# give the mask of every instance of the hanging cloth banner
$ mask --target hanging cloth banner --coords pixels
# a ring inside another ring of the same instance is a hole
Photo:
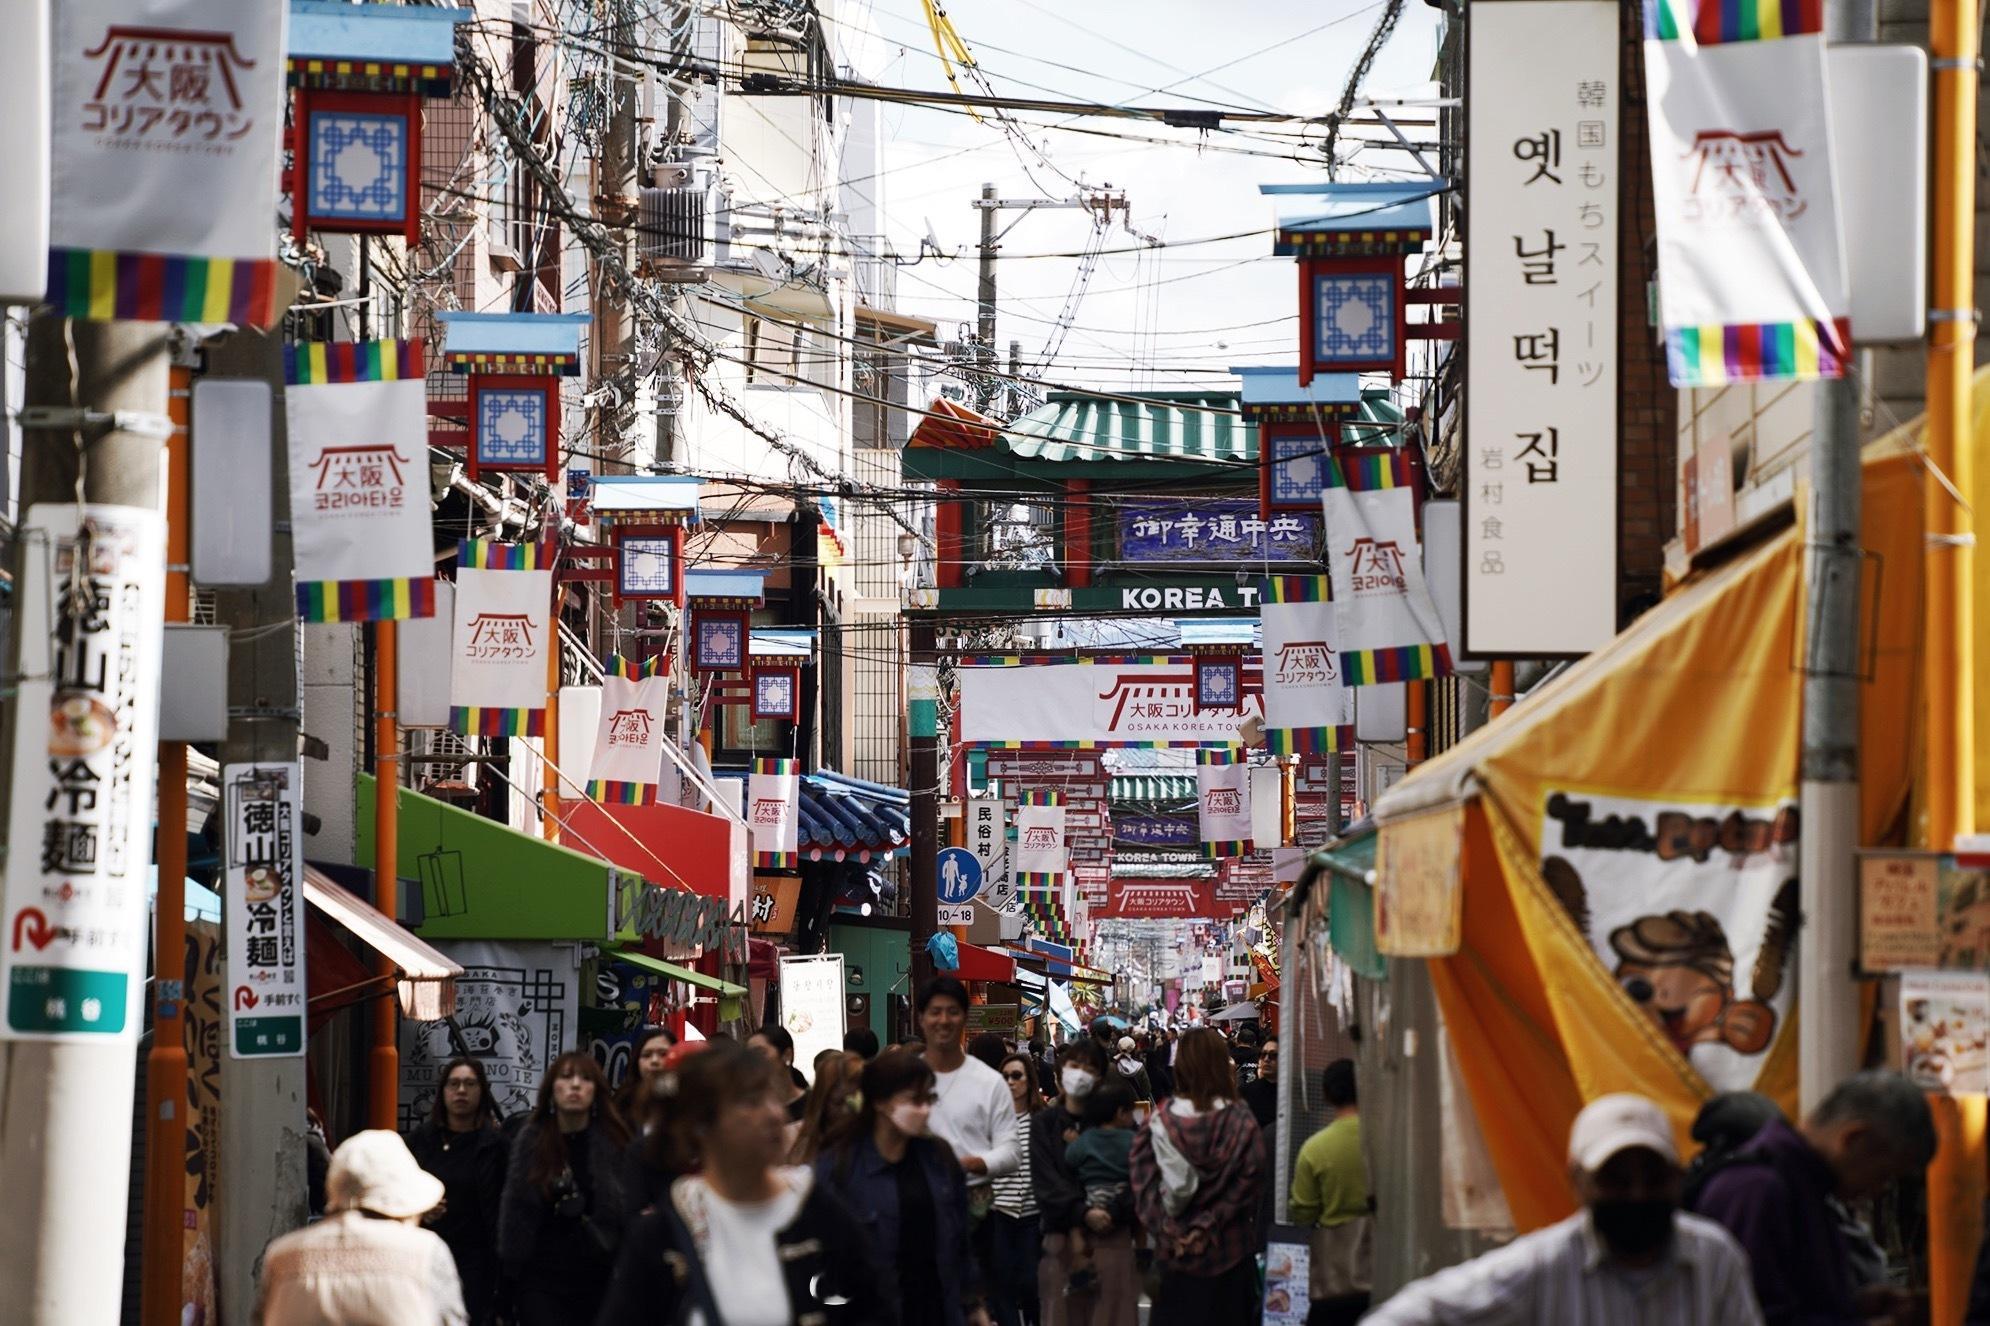
[[[1267,747],[1274,754],[1313,754],[1337,752],[1351,747],[1354,739],[1354,690],[1341,684],[1336,605],[1329,600],[1327,576],[1278,576],[1264,581],[1259,602],[1263,648],[1263,700]]]
[[[417,340],[297,344],[284,348],[290,500],[298,614],[306,622],[351,622],[433,617],[435,609],[434,545],[432,536],[423,345]]]
[[[63,315],[80,319],[271,325],[277,319],[275,230],[270,221],[279,191],[279,143],[284,124],[287,4],[266,0],[64,0],[53,6],[51,201],[48,300]]]
[[[1068,849],[1065,820],[1066,812],[1060,791],[1034,790],[1024,794],[1016,813],[1017,836],[1014,863],[1018,888],[1048,889],[1061,885],[1068,866]]]
[[[484,540],[459,540],[451,673],[451,729],[464,736],[543,736],[550,658],[553,647],[551,548],[541,544],[510,545]]]
[[[1330,456],[1323,499],[1331,589],[1337,629],[1335,640],[1342,679],[1349,687],[1446,676],[1453,670],[1443,625],[1425,580],[1417,534],[1410,457],[1401,454],[1340,459]]]
[[[750,776],[748,792],[748,818],[751,829],[755,866],[771,868],[793,868],[798,862],[798,829],[799,761],[792,759],[755,758]]]
[[[1251,808],[1250,770],[1242,748],[1199,749],[1196,754],[1200,838],[1203,855],[1210,858],[1240,857],[1248,851],[1253,831]]]
[[[1646,87],[1658,242],[1659,298],[1671,382],[1681,388],[1740,382],[1840,377],[1850,347],[1849,286],[1828,125],[1822,0],[1646,0]]]
[[[591,800],[601,803],[648,805],[657,799],[663,758],[664,723],[669,691],[669,677],[663,673],[663,658],[655,657],[641,663],[617,654],[608,658],[603,678],[599,722],[586,791]]]

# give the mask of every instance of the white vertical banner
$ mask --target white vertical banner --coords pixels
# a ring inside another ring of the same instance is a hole
[[[1017,832],[1013,866],[1016,884],[1020,887],[1052,888],[1062,883],[1068,862],[1064,805],[1052,800],[1033,800],[1034,796],[1050,798],[1056,794],[1028,793],[1016,813]]]
[[[844,957],[839,953],[807,956],[782,956],[779,960],[781,1024],[794,1040],[795,1064],[809,1066],[802,1071],[811,1075],[816,1056],[825,1050],[842,1050],[846,1015]]]
[[[1280,765],[1253,766],[1250,771],[1249,800],[1251,815],[1251,840],[1257,850],[1268,850],[1282,845],[1284,809],[1283,784],[1284,774]]]
[[[228,1053],[235,1058],[301,1056],[305,1051],[307,994],[305,962],[305,911],[299,855],[302,845],[301,764],[294,762],[230,764],[222,768],[223,895],[226,977],[224,992]]]
[[[549,665],[555,645],[552,615],[552,576],[549,550],[539,545],[507,545],[481,540],[462,540],[459,545],[450,689],[452,729],[465,735],[538,737],[543,734]]]
[[[1240,748],[1201,749],[1197,753],[1198,806],[1201,844],[1205,857],[1243,856],[1253,835],[1250,769]]]
[[[1850,294],[1833,159],[1821,4],[1777,6],[1775,32],[1762,32],[1755,5],[1727,6],[1671,0],[1646,0],[1645,68],[1659,273],[1658,294],[1671,382],[1680,387],[1841,376],[1850,346]]]
[[[978,897],[982,902],[1000,912],[1011,914],[1018,910],[1018,891],[1010,873],[1003,800],[999,798],[973,798],[967,802],[966,845],[983,867],[983,883]]]
[[[755,865],[768,868],[789,868],[798,862],[799,800],[799,762],[793,759],[755,758],[748,782],[748,811],[746,818],[750,826]]]
[[[1274,754],[1314,754],[1343,750],[1353,741],[1354,691],[1343,682],[1338,645],[1337,605],[1329,601],[1327,577],[1276,577],[1265,582],[1267,591],[1261,599],[1262,699],[1267,748]]]
[[[1467,278],[1473,296],[1466,317],[1466,351],[1473,385],[1465,400],[1465,654],[1567,656],[1590,652],[1613,637],[1617,623],[1618,198],[1620,9],[1612,0],[1504,0],[1475,7],[1469,27]]]
[[[640,664],[618,655],[609,658],[602,680],[599,711],[587,785],[588,797],[598,802],[621,804],[651,804],[656,800],[663,762],[664,723],[671,679],[660,670],[661,659]]]
[[[12,703],[16,713],[0,948],[0,1039],[135,1040],[140,1028],[139,995],[144,978],[163,615],[164,531],[159,512],[113,505],[36,504],[20,529],[22,577],[16,584],[21,664]]]
[[[1322,493],[1332,598],[1338,619],[1336,640],[1344,683],[1353,686],[1444,676],[1451,670],[1444,626],[1425,581],[1417,533],[1413,490],[1407,486],[1354,489],[1336,482]]]

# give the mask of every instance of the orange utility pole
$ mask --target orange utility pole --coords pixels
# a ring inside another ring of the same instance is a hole
[[[1515,698],[1514,664],[1509,661],[1495,661],[1489,665],[1489,704],[1488,719],[1497,719],[1511,708]]]
[[[400,739],[397,709],[398,623],[391,620],[372,623],[375,653],[375,906],[389,920],[398,920],[398,810]],[[376,970],[384,986],[373,1002],[373,1042],[370,1056],[368,1127],[397,1130],[399,1061],[398,1036],[397,967],[383,955],[376,959]]]

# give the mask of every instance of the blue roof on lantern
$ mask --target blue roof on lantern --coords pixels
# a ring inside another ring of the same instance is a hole
[[[471,10],[434,8],[413,5],[353,4],[338,0],[291,0],[286,54],[292,59],[308,59],[451,65],[455,59],[454,27],[475,17]]]
[[[1260,192],[1277,199],[1277,229],[1283,233],[1332,233],[1400,229],[1432,229],[1432,198],[1449,186],[1442,180],[1410,182],[1339,182],[1315,184],[1260,184]]]
[[[444,351],[450,354],[510,354],[578,356],[582,329],[591,322],[591,314],[565,314],[481,313],[447,311],[435,315],[444,327]]]
[[[686,599],[763,600],[764,596],[765,572],[729,569],[723,570],[687,570],[685,577]]]
[[[1335,373],[1315,374],[1309,386],[1300,387],[1297,368],[1290,366],[1234,366],[1228,370],[1239,377],[1242,383],[1241,404],[1246,409],[1257,406],[1321,404],[1325,405],[1358,406],[1362,399],[1360,375],[1356,373]]]

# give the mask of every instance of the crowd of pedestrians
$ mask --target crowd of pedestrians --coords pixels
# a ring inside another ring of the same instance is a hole
[[[262,1265],[257,1322],[277,1326],[1135,1326],[1188,1326],[1250,1326],[1259,1320],[1279,1081],[1277,1041],[1233,1041],[1209,1027],[1121,1036],[1103,1024],[1057,1048],[966,1035],[970,997],[958,981],[940,977],[918,991],[918,1040],[884,1048],[863,1029],[798,1073],[785,1031],[680,1043],[659,1028],[638,1040],[630,1081],[616,1094],[591,1054],[571,1051],[552,1062],[528,1118],[500,1120],[482,1064],[467,1056],[445,1066],[431,1111],[406,1138],[374,1130],[349,1137],[328,1162],[324,1219],[273,1242]],[[1649,1099],[1620,1093],[1590,1102],[1567,1138],[1568,1176],[1581,1207],[1567,1219],[1371,1301],[1377,1204],[1364,1155],[1355,1066],[1340,1059],[1317,1082],[1331,1117],[1291,1155],[1288,1220],[1310,1233],[1310,1326],[1500,1326],[1505,1323],[1912,1323],[1927,1311],[1899,1287],[1854,1208],[1930,1163],[1937,1137],[1923,1093],[1895,1073],[1861,1073],[1794,1124],[1765,1098],[1736,1093],[1710,1101],[1693,1130],[1702,1152],[1683,1167],[1668,1117]],[[1990,1323],[1989,1259],[1968,1319]]]

